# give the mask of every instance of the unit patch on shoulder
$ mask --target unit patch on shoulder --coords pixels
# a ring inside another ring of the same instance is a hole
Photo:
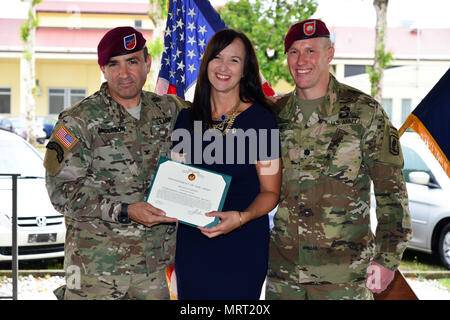
[[[44,159],[44,166],[49,173],[54,176],[59,172],[64,165],[66,159],[77,149],[80,144],[74,134],[72,134],[63,124],[59,127],[55,127],[52,135],[49,141],[46,146],[46,151]]]
[[[387,122],[384,129],[383,136],[381,137],[382,141],[381,145],[379,147],[379,157],[378,159],[380,162],[390,164],[399,167],[403,167],[403,156],[400,142],[398,132],[395,127],[392,127],[389,122]]]
[[[58,130],[55,135],[56,138],[68,149],[69,149],[74,145],[77,140],[77,138],[73,135],[62,125]]]
[[[391,154],[396,156],[399,155],[400,150],[399,143],[399,138],[397,134],[393,132],[390,133],[389,142],[389,151]]]
[[[58,163],[62,163],[62,162],[64,159],[64,151],[60,144],[59,144],[56,142],[51,141],[47,144],[46,148],[52,150],[54,150],[57,154],[57,159]]]

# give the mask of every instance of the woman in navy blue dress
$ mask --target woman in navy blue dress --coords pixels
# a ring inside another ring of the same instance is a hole
[[[202,60],[192,108],[180,112],[175,128],[190,130],[190,144],[174,140],[174,151],[187,163],[232,176],[231,184],[222,211],[206,213],[210,216],[220,217],[219,224],[210,228],[194,227],[182,224],[178,224],[175,264],[178,295],[178,299],[259,299],[262,287],[267,271],[269,232],[269,221],[267,213],[275,207],[279,198],[281,179],[281,168],[278,131],[274,117],[263,93],[256,56],[250,40],[242,33],[230,29],[226,29],[216,33],[209,42]],[[203,147],[194,146],[200,133]],[[206,131],[209,137],[213,131],[211,140],[203,138]]]

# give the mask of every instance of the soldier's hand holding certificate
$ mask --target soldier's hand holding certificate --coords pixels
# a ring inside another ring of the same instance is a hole
[[[227,175],[202,169],[197,167],[178,162],[162,157],[159,161],[158,165],[147,200],[152,205],[166,212],[166,216],[176,218],[183,223],[194,226],[211,227],[217,224],[219,220],[217,217],[208,217],[204,214],[211,211],[221,211],[231,181],[231,177]]]

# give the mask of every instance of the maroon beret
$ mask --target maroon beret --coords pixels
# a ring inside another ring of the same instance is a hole
[[[102,66],[106,65],[111,57],[132,53],[140,50],[144,48],[146,41],[141,32],[138,31],[132,27],[125,26],[115,28],[107,32],[103,37],[98,45],[97,49],[98,57],[98,64]]]
[[[330,38],[330,33],[324,22],[316,19],[308,19],[310,20],[305,20],[291,26],[286,36],[284,41],[285,53],[288,51],[294,41],[319,37],[323,37]]]

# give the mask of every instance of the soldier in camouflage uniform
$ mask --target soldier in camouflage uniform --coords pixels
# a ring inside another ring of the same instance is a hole
[[[296,84],[296,90],[278,101],[278,122],[282,147],[283,171],[283,182],[278,212],[274,218],[274,227],[271,232],[270,256],[266,299],[373,299],[372,292],[382,292],[392,279],[411,234],[411,226],[406,187],[402,173],[403,159],[397,131],[392,125],[382,107],[374,99],[358,90],[340,83],[329,73],[328,66],[335,54],[329,38],[329,32],[324,23],[318,20],[307,20],[292,26],[285,39],[285,50],[291,74]],[[372,180],[376,197],[378,223],[375,238],[371,231],[370,220],[370,194]]]
[[[99,90],[76,105],[61,113],[47,147],[44,163],[47,170],[46,183],[50,198],[55,208],[65,216],[67,230],[65,248],[66,285],[55,292],[59,298],[70,299],[168,299],[169,295],[165,275],[165,268],[174,263],[175,233],[175,219],[166,218],[163,212],[147,203],[146,199],[159,156],[169,156],[170,135],[179,107],[174,99],[142,91],[151,63],[142,33],[130,27],[120,27],[109,31],[100,42],[98,48],[98,61],[106,80]]]

